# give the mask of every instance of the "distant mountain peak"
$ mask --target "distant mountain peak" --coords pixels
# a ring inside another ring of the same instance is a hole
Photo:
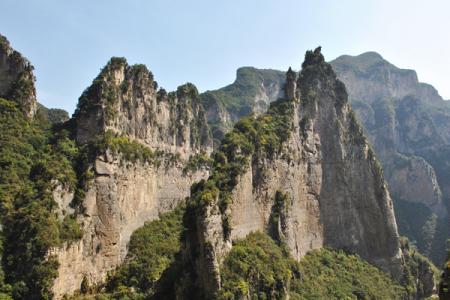
[[[373,51],[369,51],[358,55],[356,56],[360,58],[365,58],[365,59],[369,58],[383,60],[385,59],[377,52]]]

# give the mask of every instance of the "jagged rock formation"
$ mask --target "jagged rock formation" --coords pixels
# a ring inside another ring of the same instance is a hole
[[[17,162],[13,160],[6,162],[19,170],[16,181],[36,181],[40,184],[25,184],[22,190],[7,195],[10,223],[1,228],[8,234],[3,263],[11,271],[6,280],[14,285],[14,291],[37,297],[51,297],[49,291],[56,267],[58,275],[52,287],[56,300],[86,285],[92,285],[103,281],[107,273],[123,262],[131,233],[146,221],[155,219],[161,213],[172,209],[190,195],[189,186],[209,176],[209,168],[192,168],[190,162],[212,151],[212,141],[206,121],[235,122],[238,118],[251,112],[261,114],[272,100],[280,97],[284,80],[277,71],[272,79],[272,71],[263,71],[255,80],[248,68],[240,70],[235,85],[199,96],[195,87],[189,83],[168,94],[162,89],[158,90],[152,75],[143,65],[128,66],[124,59],[114,58],[102,71],[82,96],[74,117],[66,123],[20,141],[20,147],[39,146],[36,157],[45,157],[44,161]],[[348,105],[345,89],[318,51],[308,53],[299,80],[290,69],[284,89],[286,98],[272,105],[268,114],[242,121],[225,140],[215,158],[215,172],[208,181],[202,181],[193,187],[194,195],[186,216],[187,231],[183,253],[188,270],[197,271],[200,276],[197,283],[208,296],[220,287],[220,262],[232,245],[232,240],[246,235],[252,230],[267,230],[280,242],[285,242],[293,257],[299,259],[309,250],[329,246],[354,251],[397,277],[400,270],[400,256],[396,227],[390,199],[379,168]],[[19,112],[21,124],[40,123],[35,114],[37,105],[31,65],[0,36],[0,96],[14,101],[28,119],[24,119],[14,103],[2,99],[2,112],[10,119],[9,110]],[[403,123],[410,131],[431,136],[440,130],[429,126],[417,126],[412,121]],[[429,160],[440,161],[445,152],[431,152]],[[208,97],[218,97],[205,112],[201,103],[208,103]],[[65,121],[64,114],[56,110],[55,122]],[[407,137],[416,144],[423,144],[424,139],[415,139],[415,133]],[[409,116],[416,111],[404,106],[405,114]],[[24,191],[28,199],[14,199]],[[74,135],[79,145],[74,144],[68,132]],[[21,229],[17,244],[13,240]],[[9,148],[5,157],[13,157]],[[233,105],[236,98],[244,101]]]
[[[341,56],[331,63],[338,76],[345,84],[349,92],[349,98],[383,166],[391,193],[396,201],[410,202],[423,205],[430,212],[438,216],[444,229],[434,228],[441,232],[431,250],[424,247],[420,240],[427,237],[421,237],[419,232],[417,237],[419,249],[432,256],[435,262],[442,263],[445,247],[441,242],[448,233],[448,211],[450,203],[450,183],[448,176],[450,169],[450,162],[447,156],[450,142],[450,102],[443,100],[432,86],[419,82],[416,73],[411,70],[400,69],[387,62],[377,53],[369,52],[356,56]],[[421,217],[417,214],[424,214],[423,209],[401,221],[411,227]],[[405,226],[400,226],[402,232]]]
[[[411,240],[415,240],[423,253],[431,256],[436,263],[440,264],[443,260],[445,247],[442,243],[446,234],[441,227],[448,227],[448,204],[450,200],[450,148],[449,144],[450,122],[450,103],[443,100],[432,86],[418,82],[416,72],[400,69],[385,61],[378,53],[370,52],[355,57],[343,56],[330,63],[336,71],[338,78],[344,82],[349,93],[349,100],[384,169],[391,193],[399,209],[396,211],[402,234],[408,235]],[[254,72],[254,75],[240,76],[239,85],[233,84],[233,92],[222,92],[224,98],[247,93],[247,97],[255,97],[256,93],[246,88],[253,82],[247,78],[255,78],[260,70],[256,69],[246,69],[247,72]],[[422,227],[433,218],[433,214],[438,216],[437,228],[432,229],[436,241],[431,247],[425,247],[423,240],[431,238],[422,234]],[[236,122],[228,118],[215,119],[215,128],[229,128],[219,124],[231,124]],[[265,70],[264,77],[267,82],[280,75],[278,70]],[[217,102],[205,97],[214,106]],[[225,110],[220,116],[229,116]]]
[[[73,119],[77,141],[81,144],[97,143],[106,135],[106,143],[103,147],[105,151],[98,151],[92,166],[93,178],[89,181],[85,197],[82,204],[83,212],[77,219],[82,225],[84,234],[82,240],[51,251],[58,259],[60,264],[53,290],[56,298],[80,289],[81,281],[86,280],[90,285],[104,281],[107,272],[118,266],[126,256],[127,244],[132,232],[148,221],[157,218],[160,213],[171,210],[188,196],[190,186],[196,181],[208,176],[208,170],[200,167],[195,170],[185,171],[186,164],[196,156],[210,153],[212,149],[212,141],[202,106],[199,101],[196,87],[189,83],[178,88],[177,92],[167,94],[163,89],[157,90],[157,85],[151,74],[144,65],[128,66],[125,60],[120,58],[113,58],[94,81],[92,85],[83,93]],[[62,210],[70,210],[67,199],[56,196]],[[127,158],[141,157],[131,161]],[[139,156],[139,151],[148,154]],[[151,156],[149,160],[142,159]],[[120,148],[121,143],[126,146]]]
[[[330,65],[326,64],[319,48],[312,52],[307,52],[297,83],[296,93],[292,91],[292,71],[287,74],[286,94],[295,98],[280,100],[272,104],[267,114],[255,119],[251,118],[239,122],[231,133],[225,137],[215,157],[215,166],[209,179],[194,186],[185,221],[188,229],[185,238],[183,254],[186,270],[191,270],[191,278],[196,278],[197,298],[211,298],[221,286],[220,271],[222,261],[231,248],[233,240],[244,237],[252,231],[263,231],[275,227],[276,236],[286,244],[292,256],[298,260],[308,251],[326,246],[344,249],[357,253],[395,276],[399,276],[401,268],[401,254],[392,203],[380,168],[347,101],[345,86],[336,77]]]
[[[235,82],[221,89],[206,92],[201,94],[200,98],[205,108],[208,121],[212,129],[214,138],[219,141],[224,135],[239,119],[252,113],[260,114],[266,111],[270,103],[280,98],[283,94],[282,88],[285,80],[285,74],[280,71],[265,69],[258,69],[251,67],[242,67],[237,70]]]
[[[13,49],[11,47],[8,40],[0,34],[0,97],[8,99],[17,102],[25,115],[31,119],[35,114],[37,109],[36,93],[34,85],[35,78],[33,74],[33,67],[28,60],[23,57],[20,53]]]
[[[192,154],[212,147],[212,143],[206,122],[204,110],[198,99],[198,93],[196,87],[190,83],[178,88],[177,92],[168,93],[163,89],[157,90],[157,83],[153,79],[153,75],[142,65],[128,66],[124,58],[113,58],[80,98],[79,104],[74,116],[76,121],[77,141],[81,143],[91,140],[98,134],[110,130],[138,140],[155,149],[180,153],[185,158]]]

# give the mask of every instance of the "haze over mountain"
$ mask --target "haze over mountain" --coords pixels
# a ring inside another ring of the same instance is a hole
[[[441,244],[443,240],[442,236],[449,236],[449,225],[448,210],[450,206],[450,101],[444,101],[433,86],[418,82],[416,71],[400,69],[386,61],[377,53],[370,52],[354,57],[342,56],[331,62],[339,77],[346,85],[353,106],[357,113],[384,168],[390,191],[396,201],[400,231],[417,241],[419,248],[440,263],[445,259],[445,244]],[[439,238],[433,240],[434,235]],[[417,204],[412,206],[410,202]]]

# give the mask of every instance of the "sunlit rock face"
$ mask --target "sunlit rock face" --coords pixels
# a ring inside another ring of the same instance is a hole
[[[290,115],[288,135],[275,156],[264,155],[258,152],[250,154],[243,172],[237,176],[230,193],[220,187],[219,176],[215,177],[195,189],[193,209],[189,212],[192,218],[183,249],[185,261],[192,266],[197,277],[198,297],[210,298],[220,289],[220,265],[231,248],[233,240],[244,237],[253,231],[265,231],[271,226],[276,208],[278,218],[277,237],[282,237],[293,257],[299,260],[307,251],[327,246],[355,252],[396,277],[401,273],[401,254],[392,202],[378,162],[368,144],[348,102],[345,87],[337,78],[330,65],[326,64],[319,48],[312,52],[308,52],[297,80],[292,81],[293,73],[289,70],[285,88],[287,96],[273,104],[273,108],[269,109],[267,127],[276,126],[269,121],[276,118],[277,106],[288,107],[281,113]],[[236,154],[228,153],[225,160],[232,166],[234,157],[240,157],[244,151],[241,147],[235,147]],[[246,132],[238,122],[238,131],[251,135],[251,131]],[[277,192],[283,192],[284,201],[277,200]],[[210,186],[216,184],[217,190]]]
[[[195,85],[187,84],[179,87],[176,92],[167,93],[162,89],[157,90],[157,84],[145,66],[141,65],[129,66],[123,58],[113,58],[81,96],[73,120],[77,142],[82,145],[95,142],[98,137],[109,134],[131,141],[137,142],[152,151],[155,157],[153,162],[130,161],[123,155],[107,149],[105,153],[98,154],[92,163],[93,178],[89,182],[83,204],[83,213],[78,216],[78,220],[82,225],[84,234],[81,240],[50,251],[59,261],[58,277],[52,289],[57,299],[66,294],[79,290],[84,277],[90,285],[104,282],[107,272],[116,268],[125,258],[130,235],[147,221],[157,219],[160,214],[171,210],[186,199],[190,192],[190,186],[195,182],[208,176],[208,169],[203,167],[193,170],[186,170],[189,160],[198,155],[209,155],[212,150],[212,139],[203,108],[198,99],[198,93]],[[57,192],[53,194],[56,201],[61,207],[69,208],[67,194]]]

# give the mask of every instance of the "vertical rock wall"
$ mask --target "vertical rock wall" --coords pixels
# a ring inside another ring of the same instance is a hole
[[[276,157],[263,159],[259,156],[251,156],[244,172],[237,177],[227,209],[223,211],[220,186],[216,199],[197,211],[195,215],[195,230],[187,237],[184,248],[185,260],[193,260],[192,266],[197,277],[197,285],[200,291],[199,297],[211,298],[220,287],[220,266],[234,239],[245,237],[251,231],[265,231],[269,228],[274,207],[279,204],[275,201],[277,190],[286,195],[282,219],[281,233],[293,257],[299,259],[309,250],[327,246],[345,249],[358,254],[396,276],[401,274],[401,254],[392,203],[380,168],[347,101],[347,94],[344,86],[336,77],[330,65],[326,64],[319,48],[312,52],[308,52],[296,85],[292,81],[292,73],[288,72],[285,95],[295,99],[280,100],[273,105],[281,105],[286,101],[293,106],[291,130]],[[230,220],[229,235],[224,224],[225,220]],[[209,184],[205,183],[205,188],[210,188]],[[297,91],[291,91],[297,86]]]
[[[204,168],[188,171],[185,168],[190,159],[197,155],[208,155],[212,150],[212,141],[203,108],[197,98],[198,94],[195,86],[189,84],[179,87],[177,91],[168,94],[162,89],[157,90],[157,84],[146,67],[142,65],[128,66],[123,58],[113,58],[81,96],[74,117],[76,139],[79,144],[89,143],[106,134],[112,134],[147,147],[159,158],[160,164],[138,161],[127,161],[123,155],[107,150],[96,157],[92,165],[95,174],[93,180],[89,182],[85,198],[83,202],[84,211],[78,218],[84,233],[82,240],[51,251],[49,255],[56,255],[60,264],[53,290],[56,298],[60,298],[65,294],[70,294],[79,289],[84,277],[90,285],[100,283],[105,279],[107,272],[116,268],[125,258],[131,233],[146,222],[158,218],[159,214],[170,210],[185,200],[193,183],[208,176],[208,170]],[[56,199],[58,203],[65,203],[68,199]]]

